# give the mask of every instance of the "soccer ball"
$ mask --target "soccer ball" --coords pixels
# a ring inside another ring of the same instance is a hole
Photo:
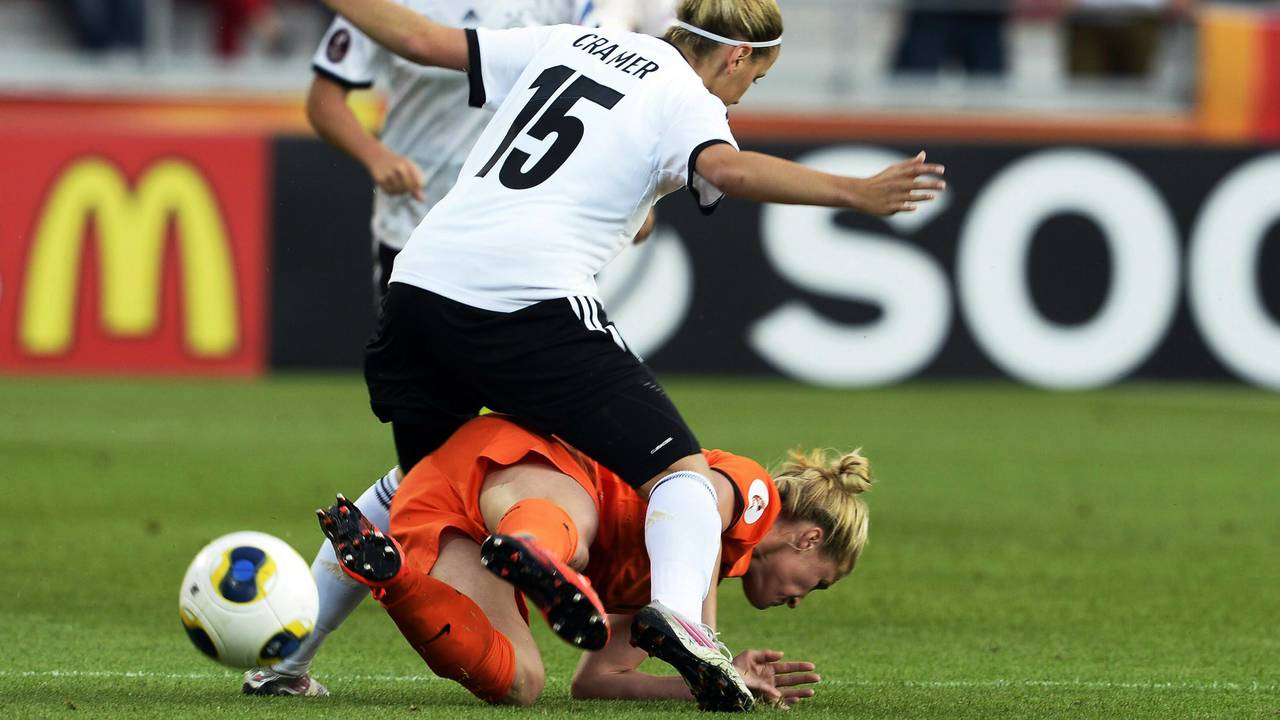
[[[243,669],[269,666],[294,653],[314,627],[318,612],[318,593],[308,565],[289,544],[266,533],[245,531],[216,538],[199,552],[186,571],[179,597],[179,613],[182,624],[193,644],[208,657],[229,666]]]

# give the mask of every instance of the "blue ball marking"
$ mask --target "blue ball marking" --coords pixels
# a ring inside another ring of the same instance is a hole
[[[257,566],[251,561],[246,559],[242,559],[234,562],[231,569],[231,574],[235,581],[240,583],[252,581],[257,571]]]
[[[199,626],[187,626],[184,622],[184,629],[192,643],[205,655],[215,660],[218,660],[218,654],[215,646],[212,640],[205,630]]]
[[[229,554],[231,569],[219,584],[218,590],[223,597],[233,602],[240,603],[252,602],[258,595],[256,579],[258,569],[265,563],[267,556],[261,549],[249,546],[234,548]]]
[[[271,638],[264,646],[260,654],[260,659],[285,659],[297,651],[306,635],[299,637],[288,630],[284,630]]]

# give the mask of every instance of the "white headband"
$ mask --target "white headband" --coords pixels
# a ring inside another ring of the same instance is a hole
[[[672,27],[678,27],[695,34],[721,44],[733,46],[746,46],[754,48],[761,48],[777,46],[782,43],[782,36],[772,40],[759,42],[752,42],[734,39],[719,35],[682,21],[675,20]]]

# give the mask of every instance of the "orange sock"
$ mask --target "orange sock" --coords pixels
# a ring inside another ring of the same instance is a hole
[[[374,597],[379,600],[412,646],[437,675],[457,681],[480,699],[493,703],[501,700],[510,692],[515,680],[515,651],[510,641],[493,627],[486,615],[474,601],[448,584],[425,574],[411,571],[402,573],[389,585],[374,590]]]
[[[574,522],[563,508],[546,499],[538,498],[529,498],[515,503],[500,520],[496,530],[496,534],[511,535],[528,535],[533,537],[542,548],[567,564],[576,551],[578,543],[578,531]]]

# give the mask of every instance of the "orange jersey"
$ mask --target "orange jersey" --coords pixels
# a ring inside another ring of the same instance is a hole
[[[590,562],[586,572],[607,610],[621,613],[632,612],[650,602],[649,562],[644,539],[644,526],[647,504],[634,489],[611,472],[562,441],[537,434],[502,415],[485,415],[465,423],[444,445],[418,463],[401,484],[391,506],[391,532],[406,550],[411,565],[424,572],[431,570],[438,553],[440,534],[453,529],[482,542],[488,535],[478,501],[485,478],[493,469],[515,465],[531,457],[543,460],[574,479],[596,500],[600,528],[589,550]],[[720,578],[745,575],[753,550],[776,520],[780,505],[777,489],[770,475],[756,461],[719,450],[703,450],[709,464],[730,479],[736,495],[735,517],[722,538]]]

